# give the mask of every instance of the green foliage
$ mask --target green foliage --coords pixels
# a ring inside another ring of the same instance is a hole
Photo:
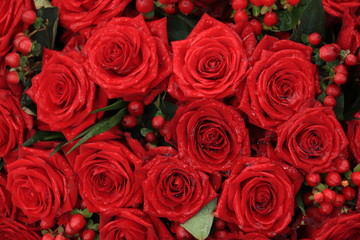
[[[302,198],[300,191],[296,196],[296,202],[303,215],[306,216],[306,214],[303,201]]]
[[[311,0],[301,0],[299,4],[295,7],[291,9],[286,9],[279,11],[276,12],[278,16],[278,22],[277,26],[279,31],[286,31],[294,29],[300,22],[299,21],[301,17],[301,16],[306,14],[304,11],[311,2]]]
[[[197,23],[197,19],[194,18],[190,16],[186,16],[181,14],[175,14],[173,15],[167,16],[167,27],[168,37],[170,41],[174,41],[181,40],[185,39],[189,34]]]
[[[43,47],[45,47],[50,49],[54,49],[55,39],[56,38],[59,16],[58,8],[54,7],[49,7],[45,8],[41,8],[36,10],[37,17],[42,19],[43,20],[41,24],[44,28],[35,33],[31,38],[33,39],[31,40],[35,40]],[[36,24],[39,25],[38,21]]]
[[[42,141],[61,141],[65,140],[65,138],[63,134],[59,132],[45,131],[38,131],[38,132],[22,144],[22,146],[26,146],[24,147],[30,146],[37,142]]]

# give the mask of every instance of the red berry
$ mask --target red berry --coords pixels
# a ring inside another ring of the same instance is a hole
[[[275,0],[262,0],[262,5],[269,7],[272,6],[275,2]]]
[[[155,133],[151,132],[148,132],[145,137],[147,142],[151,143],[155,141],[156,140],[156,136]]]
[[[326,44],[326,45],[321,46],[319,54],[320,58],[327,62],[331,62],[335,60],[338,56],[340,51],[334,44]]]
[[[159,0],[160,3],[164,5],[166,4],[170,4],[171,2],[171,0]]]
[[[337,186],[341,184],[342,178],[338,172],[329,172],[326,177],[325,180],[325,182],[328,186],[333,187]]]
[[[250,0],[251,3],[256,6],[262,6],[262,0]]]
[[[341,73],[347,76],[348,75],[348,71],[345,65],[341,64],[340,64],[334,68],[335,75],[336,74]]]
[[[343,173],[344,173],[350,169],[350,164],[348,160],[344,158],[339,158],[335,160],[334,165],[336,168],[338,172]]]
[[[327,106],[335,107],[336,105],[336,99],[332,96],[326,96],[323,101],[324,105]]]
[[[215,221],[214,224],[215,229],[220,230],[224,230],[226,227],[226,222],[220,219],[219,219]]]
[[[122,120],[122,125],[126,128],[133,128],[135,127],[137,123],[137,119],[134,116],[130,115],[125,115]]]
[[[348,186],[346,187],[344,187],[341,191],[342,195],[344,196],[347,201],[349,201],[353,200],[356,196],[356,192],[352,187]]]
[[[309,199],[309,197],[313,195],[312,194],[311,192],[306,192],[303,197],[303,201],[306,206],[310,206],[313,205],[313,200]]]
[[[76,230],[71,228],[69,223],[65,225],[65,233],[68,235],[74,235],[78,233],[80,231],[76,231]]]
[[[231,3],[232,8],[235,10],[241,10],[246,8],[248,4],[248,1],[246,0],[232,0]]]
[[[55,240],[55,238],[51,233],[47,233],[43,235],[42,240]]]
[[[192,235],[185,229],[180,225],[178,225],[175,230],[175,233],[178,240],[185,240],[192,239]]]
[[[333,210],[333,205],[331,203],[325,202],[324,202],[320,203],[320,205],[319,212],[324,215],[329,215]]]
[[[308,40],[310,44],[315,45],[317,45],[321,43],[322,38],[320,34],[315,32],[313,33],[308,36]]]
[[[18,53],[8,53],[5,57],[5,64],[10,67],[13,68],[17,68],[19,65],[20,61],[20,57]]]
[[[34,23],[36,19],[36,13],[32,10],[27,10],[23,12],[22,17],[22,21],[26,24],[30,25]]]
[[[359,187],[360,187],[360,172],[353,172],[351,175],[351,179],[354,184]]]
[[[180,12],[186,15],[191,13],[193,10],[195,6],[193,2],[190,0],[182,0],[178,3],[178,7],[180,11]]]
[[[349,66],[355,66],[357,63],[357,57],[353,54],[348,54],[345,59],[345,64]]]
[[[228,231],[224,230],[219,230],[214,233],[214,237],[217,239],[225,239],[228,234]]]
[[[337,73],[335,74],[333,79],[336,84],[341,85],[347,82],[347,75],[346,75],[342,73]]]
[[[95,232],[91,229],[87,229],[83,231],[81,235],[81,240],[93,240],[95,237]]]
[[[297,5],[300,1],[301,0],[287,0],[288,3],[293,6]]]
[[[319,203],[323,202],[324,198],[324,197],[323,193],[319,192],[315,194],[314,195],[314,202],[315,200],[318,204]]]
[[[166,122],[164,125],[159,131],[162,136],[165,137],[169,135],[171,130],[171,127],[169,122]]]
[[[163,9],[166,14],[171,15],[176,13],[176,5],[174,4],[167,4]]]
[[[165,122],[165,120],[163,116],[155,116],[152,120],[152,126],[156,129],[160,129],[164,126]]]
[[[128,108],[128,112],[132,115],[136,117],[141,116],[144,112],[144,106],[141,102],[135,101],[133,101],[129,103]]]
[[[274,12],[267,12],[264,17],[264,23],[268,26],[273,26],[277,24],[278,22],[278,17],[276,13]]]
[[[136,9],[141,13],[149,13],[149,12],[153,11],[154,7],[154,5],[153,0],[136,0]]]
[[[45,230],[46,229],[52,228],[56,223],[56,219],[52,219],[54,220],[46,221],[42,220],[40,221],[40,225],[41,229]]]
[[[341,94],[341,89],[337,84],[331,83],[333,84],[329,84],[326,88],[326,94],[334,97],[339,97]]]
[[[249,17],[248,16],[247,12],[244,10],[239,10],[235,12],[234,17],[234,22],[237,23],[244,21],[247,22]]]
[[[23,38],[23,39],[19,41],[18,45],[15,45],[16,50],[24,54],[28,54],[30,52],[32,47],[32,43],[30,39],[28,38]]]
[[[305,176],[307,177],[305,177],[307,182],[309,186],[314,187],[318,185],[320,183],[321,179],[320,174],[318,173],[310,173]]]
[[[59,234],[59,235],[56,236],[55,240],[66,240],[69,238],[64,237],[64,236]]]
[[[9,72],[6,76],[6,81],[10,84],[18,84],[20,79],[19,78],[18,73],[16,71],[13,71]]]
[[[157,145],[153,144],[152,144],[148,142],[148,143],[145,144],[145,149],[148,151],[152,149],[157,147]]]
[[[322,193],[323,193],[324,197],[324,202],[332,203],[334,201],[336,197],[336,193],[332,190],[328,189],[324,189]]]
[[[83,215],[79,214],[75,214],[71,216],[69,223],[70,228],[73,229],[78,232],[85,227],[86,223],[85,217]]]
[[[336,197],[333,203],[334,206],[336,207],[340,207],[344,204],[345,200],[345,197],[344,196],[340,194],[336,194]]]
[[[255,35],[260,35],[262,31],[262,26],[259,20],[255,19],[253,19],[249,21],[249,23],[251,26]]]

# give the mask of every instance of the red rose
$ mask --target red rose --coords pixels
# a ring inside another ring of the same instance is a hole
[[[159,156],[158,156],[153,159],[148,163],[138,172],[137,177],[142,178],[144,197],[144,212],[154,216],[167,218],[172,221],[176,221],[182,223],[186,221],[198,213],[197,212],[217,195],[210,184],[208,176],[204,173],[194,169],[187,164],[185,160],[179,160],[176,156],[172,157]]]
[[[206,172],[227,171],[231,169],[240,156],[248,156],[250,152],[248,131],[240,114],[232,106],[228,106],[221,102],[208,99],[210,100],[198,100],[189,104],[179,107],[175,115],[171,121],[172,136],[175,144],[177,144],[180,155],[189,156],[194,167]]]
[[[22,32],[27,29],[29,25],[22,22],[21,17],[24,11],[33,9],[33,1],[29,0],[14,0],[10,1],[0,1],[0,17],[1,15],[0,22],[0,59],[8,52],[12,45],[13,38],[17,33]]]
[[[103,212],[110,209],[114,209],[131,206],[135,204],[141,203],[142,192],[140,184],[134,176],[134,172],[141,164],[141,160],[123,145],[115,141],[101,141],[99,142],[81,144],[79,151],[79,155],[76,156],[74,171],[78,174],[79,180],[79,188],[80,194],[90,212]]]
[[[348,141],[342,127],[338,121],[332,109],[328,107],[322,107],[319,103],[319,106],[308,108],[294,115],[278,129],[278,138],[277,145],[275,150],[279,157],[293,166],[306,172],[320,172],[320,173],[332,171],[333,169],[332,164],[337,158],[346,148],[348,144]]]
[[[24,148],[20,148],[19,159],[11,163],[6,166],[8,171],[7,188],[12,194],[12,203],[23,211],[25,215],[33,218],[32,222],[40,220],[50,221],[68,211],[72,210],[76,202],[78,194],[75,178],[73,171],[66,159],[58,153],[50,157],[49,156],[52,150],[44,150],[33,148]]]
[[[115,18],[103,26],[99,27],[89,38],[83,49],[83,51],[87,58],[85,65],[91,79],[105,90],[109,98],[123,97],[127,100],[132,100],[135,98],[142,100],[158,87],[156,94],[161,90],[163,82],[171,72],[171,60],[167,46],[164,44],[167,42],[166,23],[166,18],[160,20],[151,22],[148,26],[141,15],[137,17],[133,18]]]
[[[59,8],[60,24],[64,27],[74,32],[77,32],[82,29],[100,23],[105,22],[114,17],[121,15],[125,8],[132,0],[104,0],[100,1],[92,0],[87,1],[67,0],[54,0],[50,3]]]
[[[360,120],[355,119],[348,122],[348,127],[347,134],[349,141],[351,150],[358,162],[360,163]],[[359,113],[354,116],[360,118],[360,113]]]
[[[9,218],[6,218],[0,217],[0,239],[13,240],[40,240],[41,238],[40,236],[28,227]]]
[[[352,8],[355,9],[358,7],[360,7],[360,2],[357,0],[322,0],[322,4],[326,13],[336,17],[342,17],[343,14],[347,12],[351,11]]]
[[[252,67],[247,73],[244,92],[238,92],[238,96],[240,103],[239,108],[247,114],[251,123],[262,128],[269,130],[274,130],[299,110],[305,100],[309,98],[314,99],[319,80],[317,69],[315,65],[311,63],[311,58],[312,48],[289,40],[282,40],[266,35],[257,46],[251,58],[252,63]]]
[[[32,118],[24,112],[21,108],[19,100],[14,96],[12,95],[10,91],[0,89],[0,157],[3,157],[22,144],[26,136],[26,131],[32,129]]]
[[[0,175],[0,217],[9,217],[11,216],[12,208],[11,197],[11,193],[6,190],[6,184],[7,182],[6,177]]]
[[[168,90],[170,94],[179,100],[186,100],[202,98],[214,98],[219,99],[233,95],[238,89],[243,80],[244,74],[248,65],[247,57],[243,45],[242,41],[236,32],[225,24],[213,18],[205,13],[190,34],[185,40],[172,42],[173,52],[173,74],[170,79]]]
[[[107,98],[103,92],[98,90],[96,86],[89,78],[81,63],[82,59],[81,54],[74,51],[67,54],[63,54],[59,52],[52,51],[48,51],[44,57],[44,65],[41,73],[32,78],[32,86],[26,92],[36,104],[37,108],[37,119],[49,125],[50,130],[55,131],[61,131],[69,141],[95,122],[99,114],[92,114],[89,112],[107,105]]]
[[[262,157],[254,158],[248,158],[244,157],[233,169],[228,179],[225,180],[220,198],[216,209],[214,215],[223,220],[236,223],[240,229],[246,233],[251,232],[263,233],[270,237],[273,237],[284,230],[291,222],[294,211],[295,196],[301,185],[303,180],[300,174],[294,169],[288,166],[267,158]]]
[[[357,15],[352,14],[344,13],[342,19],[342,26],[338,35],[337,43],[340,45],[341,49],[346,50],[350,50],[351,53],[355,53],[358,48],[359,48],[360,44],[360,17]],[[360,13],[360,7],[359,9],[359,15]]]

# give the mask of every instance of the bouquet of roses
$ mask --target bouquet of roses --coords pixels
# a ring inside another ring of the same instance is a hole
[[[360,239],[360,2],[355,0],[83,0],[0,0],[0,239],[15,240],[55,239],[148,240],[233,239],[256,240],[266,239],[291,240]]]

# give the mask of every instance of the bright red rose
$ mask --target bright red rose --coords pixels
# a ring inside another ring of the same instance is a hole
[[[82,29],[94,25],[104,22],[106,22],[113,17],[121,15],[125,8],[132,0],[103,0],[99,1],[93,0],[84,1],[72,0],[54,0],[50,3],[59,8],[60,24],[64,27],[74,32],[77,32]]]
[[[342,26],[338,35],[337,43],[340,45],[341,49],[348,50],[350,50],[351,53],[355,53],[358,48],[359,48],[360,44],[360,17],[356,15],[347,13],[344,13],[342,17]],[[360,7],[359,9],[359,14],[360,12]]]
[[[351,9],[355,9],[358,7],[360,7],[360,2],[357,0],[322,0],[322,4],[326,13],[336,17],[342,17],[343,14],[347,12],[351,11]]]
[[[8,52],[12,45],[13,38],[17,33],[22,32],[27,29],[29,25],[22,22],[21,17],[24,11],[33,9],[33,1],[29,0],[14,0],[10,1],[0,1],[0,17],[1,15],[0,22],[0,59]]]
[[[239,92],[237,96],[240,103],[238,108],[247,114],[251,123],[262,128],[269,130],[274,130],[298,111],[303,104],[305,100],[310,98],[314,99],[316,91],[319,85],[319,78],[316,65],[311,63],[311,58],[312,48],[289,40],[282,40],[266,35],[257,46],[251,58],[252,64],[252,68],[247,72],[244,92]]]
[[[29,228],[29,227],[15,221],[13,219],[0,217],[0,239],[13,240],[40,240],[41,238],[38,234]]]
[[[188,37],[184,40],[172,42],[173,52],[173,74],[170,79],[168,91],[172,96],[179,100],[187,100],[203,98],[212,98],[219,99],[230,96],[237,92],[239,87],[243,80],[248,64],[247,58],[241,38],[235,31],[225,24],[213,18],[205,13]]]
[[[85,65],[88,73],[92,80],[105,90],[109,98],[124,97],[127,101],[134,100],[143,100],[148,95],[158,94],[163,87],[164,81],[171,72],[171,60],[168,49],[167,43],[166,18],[160,20],[151,22],[148,26],[141,15],[140,15],[134,18],[115,18],[103,26],[99,27],[90,37],[84,47],[83,52],[87,58]]]
[[[196,214],[200,209],[217,196],[209,181],[209,177],[204,173],[194,169],[187,164],[186,160],[180,159],[176,156],[172,157],[161,156],[159,155],[153,159],[148,163],[137,173],[137,177],[141,178],[144,195],[144,211],[150,215],[160,217],[165,217],[172,221],[176,221],[182,223],[186,221]]]
[[[209,100],[198,100],[191,103],[179,107],[175,115],[171,121],[172,137],[173,141],[177,145],[180,155],[185,156],[189,156],[191,160],[191,164],[196,168],[206,172],[225,171],[229,171],[241,156],[248,156],[250,152],[248,131],[242,117],[234,108],[216,100],[207,99]]]
[[[47,51],[43,59],[44,63],[41,73],[32,78],[32,87],[25,92],[30,96],[37,106],[37,119],[49,125],[50,130],[62,132],[68,140],[73,138],[95,122],[98,117],[102,116],[101,113],[92,114],[89,112],[107,105],[107,99],[105,95],[89,78],[82,64],[83,59],[80,53],[74,51],[66,54],[54,51]]]
[[[290,223],[294,214],[294,210],[295,196],[301,185],[303,180],[301,175],[293,168],[275,160],[262,157],[252,158],[244,157],[236,164],[229,177],[224,183],[222,192],[216,209],[214,213],[215,216],[226,221],[236,223],[241,230],[246,233],[255,232],[265,234],[269,237],[273,237],[277,234],[282,232]]]
[[[78,174],[79,180],[79,191],[82,198],[90,212],[103,212],[107,210],[116,209],[124,207],[129,207],[142,202],[142,194],[140,184],[134,175],[134,171],[141,165],[141,160],[122,144],[115,141],[99,141],[101,142],[88,143],[82,144],[79,149],[79,153],[76,157],[74,171]]]
[[[304,109],[293,116],[281,126],[279,128],[277,132],[278,136],[276,149],[275,150],[279,157],[295,167],[308,173],[315,172],[320,172],[320,173],[332,171],[333,167],[333,163],[337,158],[346,148],[348,144],[348,141],[342,127],[338,121],[332,109],[328,107],[321,107],[321,103],[316,106]]]
[[[9,217],[11,216],[12,208],[11,198],[11,194],[10,192],[6,190],[6,185],[7,181],[5,176],[0,175],[0,217]]]
[[[20,102],[10,91],[0,89],[0,157],[3,157],[19,146],[23,143],[26,136],[27,129],[30,130],[32,129],[32,123],[33,125],[32,117],[27,114],[21,109]]]
[[[45,150],[33,148],[29,148],[21,147],[18,160],[6,165],[8,171],[7,188],[12,194],[12,203],[23,211],[24,214],[32,218],[32,222],[40,220],[50,221],[64,213],[72,210],[77,200],[78,194],[76,180],[72,169],[66,159],[61,154],[57,153],[50,157],[49,156],[52,150]]]
[[[348,126],[347,135],[349,140],[350,146],[350,148],[358,163],[359,162],[360,164],[360,120],[355,119],[348,122]],[[356,117],[360,117],[360,113],[359,113],[354,116]]]

